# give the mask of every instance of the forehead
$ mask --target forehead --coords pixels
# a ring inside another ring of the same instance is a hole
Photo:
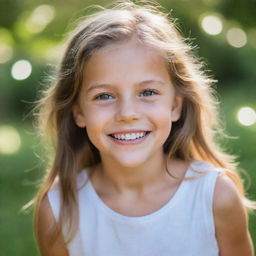
[[[132,83],[138,83],[140,80],[160,78],[166,82],[170,81],[167,65],[165,61],[164,54],[158,50],[134,41],[128,41],[130,42],[116,43],[108,45],[96,51],[85,64],[83,74],[84,79],[83,83],[87,85],[92,82],[97,83],[125,83],[123,82]]]

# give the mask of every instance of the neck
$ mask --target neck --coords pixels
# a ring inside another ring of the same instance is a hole
[[[159,156],[155,156],[158,161],[153,161],[154,159],[148,161],[142,165],[134,167],[130,167],[120,166],[119,164],[112,161],[102,161],[101,165],[98,166],[95,171],[95,179],[103,181],[101,183],[108,187],[114,189],[117,193],[122,193],[126,191],[130,191],[141,192],[149,188],[166,180],[166,177],[170,178],[166,171],[166,164],[167,158],[163,153]]]

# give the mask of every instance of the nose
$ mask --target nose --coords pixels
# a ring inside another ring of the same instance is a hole
[[[140,115],[139,114],[138,108],[136,104],[136,100],[129,98],[131,97],[128,97],[121,99],[118,103],[116,114],[116,120],[120,122],[129,122],[134,120],[138,120]]]

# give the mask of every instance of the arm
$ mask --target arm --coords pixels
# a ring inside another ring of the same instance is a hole
[[[246,212],[242,202],[242,198],[233,182],[225,175],[221,174],[217,180],[215,189],[213,207],[215,223],[216,235],[220,252],[220,256],[254,256],[253,249],[251,238],[248,229],[248,221]]]
[[[58,227],[53,215],[47,196],[46,195],[39,206],[36,227],[36,235],[37,241],[41,255],[42,256],[68,256],[68,252],[65,245],[64,240],[60,231],[53,243],[52,237],[53,239],[53,230],[60,227]]]

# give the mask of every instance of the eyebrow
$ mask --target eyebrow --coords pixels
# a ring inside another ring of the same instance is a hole
[[[92,84],[92,86],[91,84],[87,90],[87,92],[88,92],[94,89],[109,87],[114,87],[113,85],[109,84]],[[161,85],[167,84],[164,81],[151,79],[150,80],[146,80],[139,83],[138,84],[138,85],[142,85],[154,83],[163,84]]]

